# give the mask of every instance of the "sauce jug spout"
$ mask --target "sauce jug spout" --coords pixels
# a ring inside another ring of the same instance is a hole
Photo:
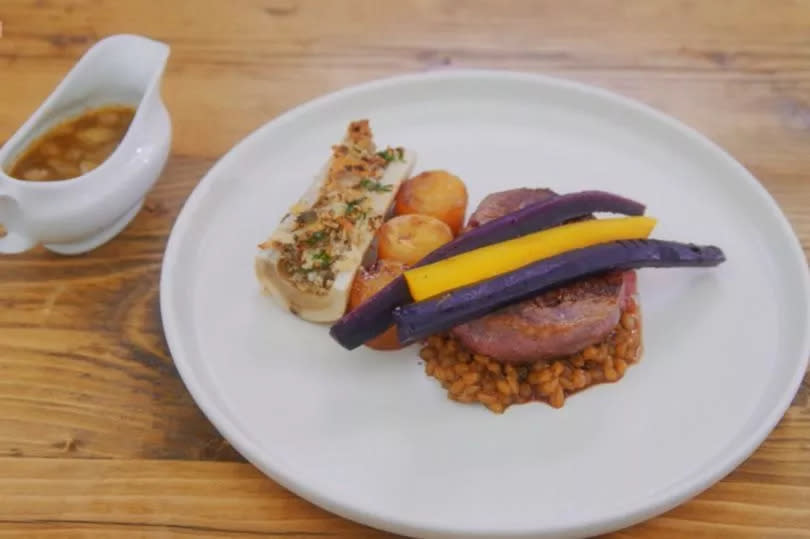
[[[169,45],[146,37],[130,34],[119,34],[104,38],[94,45],[85,55],[75,69],[76,80],[84,80],[92,85],[92,91],[107,96],[119,96],[123,100],[133,103],[139,103],[159,86],[169,55]],[[82,89],[85,96],[87,89]]]

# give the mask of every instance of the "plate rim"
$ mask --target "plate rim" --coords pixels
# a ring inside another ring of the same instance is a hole
[[[751,172],[720,145],[688,124],[643,102],[596,85],[548,75],[513,70],[452,68],[384,77],[343,87],[303,102],[278,114],[248,133],[222,154],[200,179],[184,202],[171,228],[161,265],[159,288],[161,323],[172,360],[184,384],[198,407],[217,430],[249,463],[278,484],[317,506],[349,520],[389,532],[428,537],[490,537],[494,533],[502,537],[518,538],[539,536],[603,533],[617,530],[655,517],[690,500],[721,480],[755,452],[783,418],[798,390],[810,361],[810,331],[805,331],[802,344],[803,358],[798,361],[787,391],[754,430],[737,449],[725,455],[711,473],[690,476],[658,492],[645,504],[607,518],[598,518],[569,525],[528,530],[493,530],[427,529],[414,522],[382,519],[359,508],[328,497],[288,476],[281,468],[262,461],[261,448],[247,437],[243,437],[238,426],[229,420],[204,387],[189,361],[183,357],[183,347],[167,290],[172,286],[172,269],[176,264],[180,240],[192,222],[194,209],[218,176],[240,152],[273,128],[330,101],[339,100],[354,93],[377,90],[410,82],[465,79],[527,82],[570,92],[577,92],[630,109],[666,127],[681,137],[695,142],[736,170],[740,180],[744,180],[778,222],[781,233],[788,242],[788,254],[793,262],[805,265],[805,271],[800,272],[805,320],[810,317],[810,273],[806,269],[807,261],[799,239],[785,213],[765,187]]]

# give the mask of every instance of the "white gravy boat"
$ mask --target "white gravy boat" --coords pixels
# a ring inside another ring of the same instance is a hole
[[[41,244],[51,251],[63,254],[77,254],[91,250],[116,236],[137,214],[147,193],[161,173],[168,157],[171,140],[170,118],[160,96],[160,85],[170,48],[165,44],[135,35],[115,35],[99,41],[87,52],[38,109],[0,149],[0,222],[7,230],[5,237],[0,238],[0,253],[19,253]],[[24,181],[10,177],[7,173],[15,161],[32,142],[56,124],[80,114],[83,110],[109,104],[127,104],[136,108],[135,116],[116,150],[96,168],[75,178],[57,181]]]

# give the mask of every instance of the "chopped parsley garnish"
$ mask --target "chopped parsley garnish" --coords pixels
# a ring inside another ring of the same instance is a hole
[[[378,152],[377,153],[378,156],[383,158],[387,163],[394,161],[400,161],[404,160],[404,150],[401,148],[387,148],[386,150]]]
[[[389,192],[393,190],[393,185],[384,185],[378,181],[370,180],[372,179],[365,178],[358,183],[359,187],[366,189],[373,192]]]
[[[324,250],[320,250],[320,251],[312,256],[313,259],[320,262],[320,266],[313,269],[327,269],[331,266],[333,259],[331,255]]]
[[[310,234],[305,240],[306,243],[311,246],[315,246],[325,240],[329,236],[325,230],[319,230]]]
[[[345,216],[350,218],[355,217],[363,218],[366,216],[366,212],[359,206],[367,197],[359,197],[359,198],[346,202]]]

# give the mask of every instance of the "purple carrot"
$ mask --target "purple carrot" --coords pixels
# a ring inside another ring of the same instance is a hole
[[[649,267],[698,267],[715,266],[726,260],[722,250],[714,246],[701,246],[661,240],[630,240],[600,244],[571,251],[526,265],[518,269],[469,286],[450,291],[436,298],[402,306],[395,309],[393,315],[397,325],[398,336],[402,344],[408,344],[482,316],[504,306],[532,297],[550,288],[562,285],[573,280],[609,270]]]

